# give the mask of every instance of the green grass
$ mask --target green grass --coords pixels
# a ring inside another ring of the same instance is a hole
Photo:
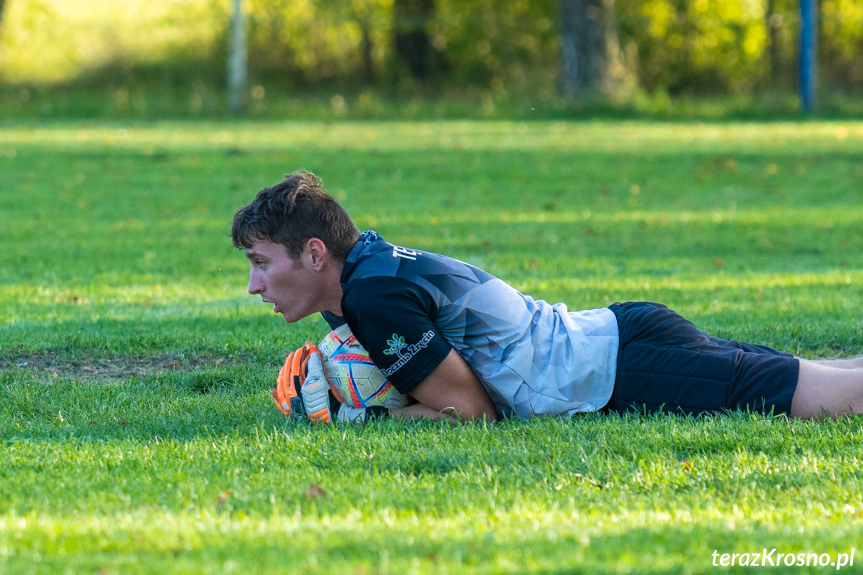
[[[514,421],[454,428],[432,423],[386,421],[355,427],[316,428],[281,418],[268,394],[285,353],[324,334],[326,324],[314,317],[289,327],[244,291],[248,266],[227,238],[232,214],[260,189],[299,167],[316,171],[363,228],[374,228],[395,243],[445,253],[479,265],[534,296],[582,309],[638,298],[666,303],[716,335],[766,343],[810,358],[863,355],[863,188],[863,123],[751,123],[549,122],[7,123],[0,128],[0,551],[0,572],[19,573],[393,573],[712,572],[712,552],[847,553],[858,544],[863,520],[862,419],[815,423],[740,414],[702,419],[631,415]]]
[[[537,90],[536,86],[552,86],[553,79],[541,73],[535,81],[527,82],[523,88],[500,94],[493,90],[479,87],[417,86],[402,89],[391,86],[362,86],[350,81],[318,88],[287,86],[282,82],[267,82],[250,88],[250,94],[263,94],[259,99],[249,95],[245,116],[258,122],[303,121],[404,121],[513,120],[529,122],[562,120],[699,121],[753,121],[757,122],[798,121],[808,116],[801,109],[799,94],[793,91],[766,92],[747,95],[669,95],[662,90],[652,94],[639,90],[617,101],[610,101],[607,97],[585,96],[577,100],[566,99],[547,89]],[[0,119],[19,121],[59,120],[72,118],[93,121],[225,120],[232,117],[223,85],[193,80],[198,72],[196,63],[190,63],[187,69],[153,70],[145,77],[121,81],[123,70],[106,69],[82,81],[68,84],[0,82]],[[823,89],[813,116],[824,121],[854,121],[863,117],[863,103],[858,95]]]

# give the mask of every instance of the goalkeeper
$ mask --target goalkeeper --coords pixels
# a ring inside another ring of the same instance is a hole
[[[662,304],[643,302],[617,303],[602,309],[571,311],[562,303],[552,305],[525,295],[485,271],[449,257],[392,245],[373,231],[360,232],[344,209],[320,187],[320,180],[309,172],[296,172],[277,185],[260,191],[254,200],[235,214],[232,230],[233,244],[244,250],[251,266],[248,291],[259,296],[289,323],[320,312],[333,329],[346,323],[380,370],[413,404],[390,412],[396,416],[466,420],[619,411],[631,409],[696,414],[741,409],[806,418],[863,413],[863,358],[835,361],[808,361],[764,346],[711,337]],[[286,413],[301,408],[314,419],[328,421],[336,416],[316,348],[309,344],[289,356],[275,393],[278,406]],[[341,418],[363,417],[363,413],[342,410]]]

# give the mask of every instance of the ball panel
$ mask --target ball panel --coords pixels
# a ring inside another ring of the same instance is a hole
[[[331,384],[346,403],[357,408],[372,406],[381,406],[389,408],[398,408],[406,405],[406,397],[400,394],[374,365],[367,352],[358,342],[346,324],[327,334],[318,347],[324,357],[324,370]]]
[[[348,388],[350,398],[352,403],[354,407],[365,407],[365,403],[361,397],[360,392],[356,383],[349,369],[348,371],[346,380],[348,384],[346,387]]]
[[[367,355],[354,352],[352,353],[336,353],[329,358],[329,361],[345,364],[356,363],[368,365],[369,364],[373,365]]]

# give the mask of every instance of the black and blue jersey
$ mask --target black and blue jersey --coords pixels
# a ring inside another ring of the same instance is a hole
[[[553,304],[527,296],[487,272],[453,258],[391,245],[375,232],[366,231],[348,257],[341,276],[343,318],[324,311],[324,317],[333,328],[346,322],[376,364],[401,393],[408,393],[423,381],[454,348],[476,373],[501,415],[527,417],[544,414],[562,415],[596,410],[607,404],[614,386],[618,346],[618,325],[614,314],[607,308],[570,312],[563,303]]]

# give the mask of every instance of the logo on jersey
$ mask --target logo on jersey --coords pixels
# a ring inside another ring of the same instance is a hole
[[[422,255],[422,252],[417,251],[402,247],[398,246],[393,246],[393,251],[392,255],[394,257],[412,260],[416,260],[418,256]]]
[[[386,340],[389,348],[382,352],[386,355],[394,355],[398,356],[398,360],[390,367],[381,371],[385,377],[389,377],[403,366],[415,355],[420,351],[428,346],[435,333],[429,329],[417,343],[407,346],[403,337],[394,333],[391,339]]]
[[[390,347],[382,353],[388,355],[398,355],[400,359],[402,357],[401,350],[406,347],[404,337],[393,334],[392,338],[386,342]]]

